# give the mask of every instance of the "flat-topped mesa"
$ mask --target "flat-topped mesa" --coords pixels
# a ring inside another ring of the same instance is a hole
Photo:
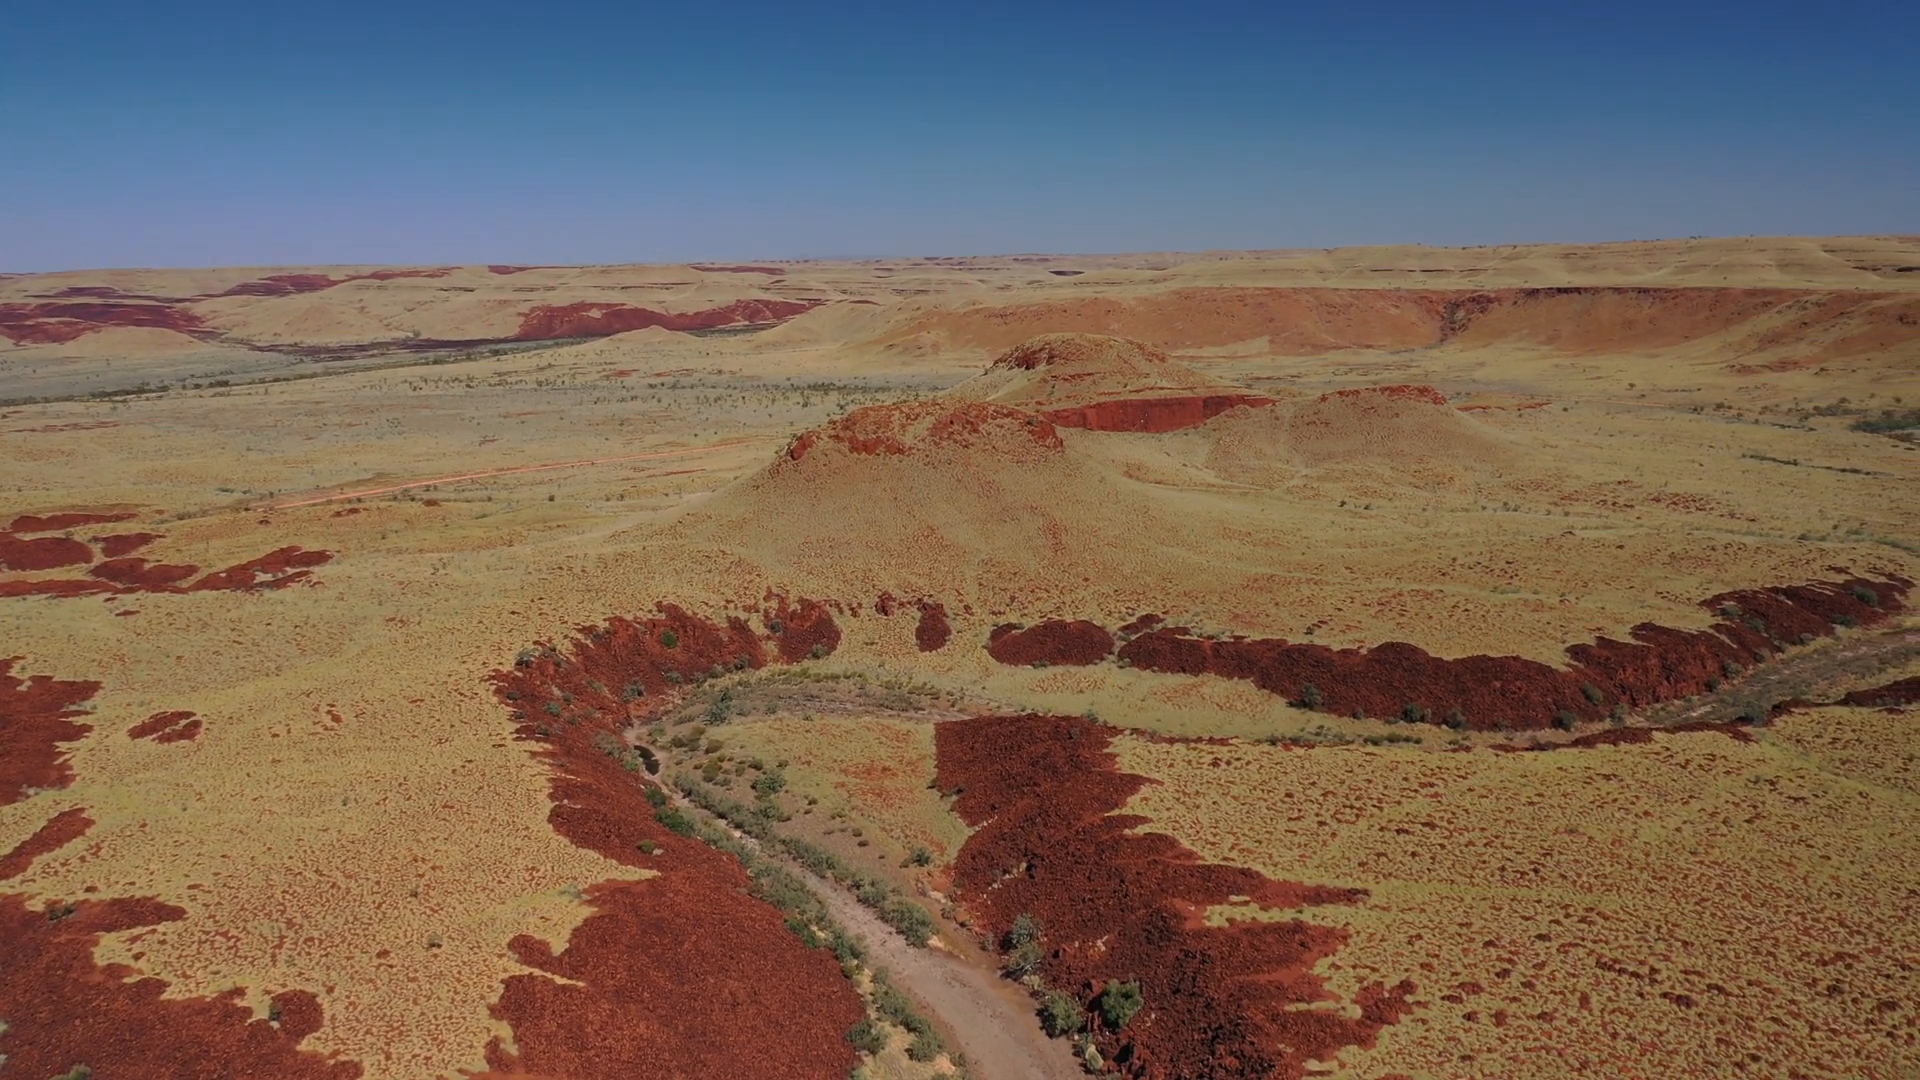
[[[1259,407],[1273,404],[1273,399],[1213,378],[1175,360],[1158,347],[1131,339],[1086,333],[1058,333],[1036,336],[1000,354],[983,374],[954,389],[956,395],[1032,408],[1056,426],[1108,432],[1161,433],[1196,426],[1230,409],[1243,406]]]

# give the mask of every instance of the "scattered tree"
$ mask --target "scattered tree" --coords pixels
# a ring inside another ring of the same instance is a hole
[[[1072,996],[1058,992],[1052,992],[1047,995],[1042,1004],[1040,1014],[1043,1028],[1049,1036],[1056,1038],[1071,1034],[1081,1029],[1085,1023],[1085,1014],[1079,1003]]]

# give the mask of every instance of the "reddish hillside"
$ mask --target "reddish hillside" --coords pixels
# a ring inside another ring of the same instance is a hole
[[[520,340],[546,340],[606,336],[657,327],[675,331],[690,331],[780,322],[821,306],[822,301],[803,300],[745,299],[698,311],[670,313],[619,303],[583,302],[554,306],[537,306],[524,314],[515,337]]]

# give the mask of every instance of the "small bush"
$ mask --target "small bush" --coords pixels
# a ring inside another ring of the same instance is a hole
[[[1095,1002],[1108,1029],[1116,1031],[1124,1027],[1142,1007],[1144,1002],[1140,986],[1136,981],[1123,983],[1110,979]]]
[[[1302,686],[1295,703],[1298,707],[1307,710],[1318,710],[1322,703],[1322,695],[1314,684],[1309,683]]]
[[[813,646],[809,653],[810,657],[814,659],[822,659],[828,655],[827,646],[823,643],[818,643]]]
[[[786,788],[786,779],[783,773],[776,770],[764,773],[752,782],[751,787],[754,793],[763,798],[770,798]]]
[[[1408,703],[1401,708],[1400,721],[1407,723],[1423,723],[1428,721],[1430,717],[1430,711],[1424,707],[1414,703]]]
[[[676,807],[656,808],[655,818],[661,825],[677,835],[689,837],[695,834],[695,821],[684,812]]]
[[[1856,585],[1851,590],[1853,596],[1861,603],[1869,607],[1878,607],[1878,594],[1872,589],[1863,585]]]
[[[1567,710],[1561,710],[1554,715],[1553,726],[1561,731],[1569,731],[1573,730],[1578,721],[1577,714]]]
[[[878,912],[883,921],[901,933],[908,943],[915,947],[925,947],[934,935],[936,924],[930,913],[920,905],[902,897],[893,897],[881,905]]]
[[[657,844],[651,840],[644,839],[637,842],[636,847],[642,854],[652,855],[656,853],[659,849]]]
[[[1581,685],[1582,694],[1590,704],[1599,705],[1604,702],[1604,695],[1597,687],[1590,683]]]
[[[863,1018],[848,1031],[846,1038],[859,1052],[869,1055],[877,1054],[884,1050],[888,1041],[884,1030],[870,1018]]]
[[[1454,730],[1463,730],[1466,726],[1466,717],[1461,707],[1455,706],[1449,712],[1445,721],[1445,726]]]
[[[1723,661],[1722,670],[1724,675],[1728,678],[1732,678],[1741,674],[1743,670],[1742,666],[1738,662],[1730,660]]]
[[[661,646],[668,649],[672,649],[676,648],[679,642],[679,637],[675,631],[670,629],[665,631],[660,635],[659,640]]]
[[[923,1063],[932,1061],[944,1051],[944,1043],[932,1029],[915,1034],[906,1051],[908,1058],[913,1061]]]
[[[644,684],[636,680],[628,683],[623,690],[623,700],[630,702],[641,698],[645,696]]]
[[[1042,932],[1040,924],[1031,914],[1023,913],[1017,915],[1005,937],[1005,946],[1010,949],[1038,942]]]
[[[933,857],[929,849],[921,845],[914,845],[906,859],[903,865],[911,867],[927,867],[932,865]]]
[[[1040,1008],[1040,1017],[1043,1028],[1050,1037],[1062,1037],[1078,1031],[1085,1025],[1085,1014],[1079,1003],[1072,996],[1062,993],[1054,992],[1047,995]]]
[[[1011,949],[1007,952],[1003,968],[1006,974],[1015,979],[1024,978],[1037,970],[1044,957],[1041,947],[1035,942],[1027,942]]]

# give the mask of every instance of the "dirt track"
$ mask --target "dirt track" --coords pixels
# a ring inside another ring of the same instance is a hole
[[[845,891],[784,859],[780,861],[810,888],[837,921],[866,947],[872,965],[886,969],[891,980],[931,1014],[952,1038],[952,1049],[966,1058],[968,1074],[975,1080],[1078,1080],[1086,1075],[1073,1056],[1068,1042],[1048,1039],[1040,1028],[1028,997],[990,973],[968,965],[936,949],[911,947],[901,936]],[[764,854],[763,846],[669,789],[669,796],[682,810],[727,830],[738,841]]]
[[[1904,628],[1850,636],[1826,645],[1794,652],[1774,662],[1755,666],[1745,678],[1739,679],[1712,694],[1652,709],[1647,718],[1655,726],[1694,721],[1730,720],[1755,707],[1765,711],[1780,701],[1791,699],[1818,700],[1839,695],[1836,687],[1872,684],[1874,677],[1920,656],[1920,628]]]
[[[1086,1075],[1073,1058],[1066,1042],[1045,1038],[1024,995],[994,976],[932,949],[914,949],[855,899],[816,877],[802,875],[840,923],[864,942],[874,962],[888,970],[891,979],[935,1015],[952,1036],[955,1048],[966,1057],[969,1074],[977,1080],[1075,1080]]]

